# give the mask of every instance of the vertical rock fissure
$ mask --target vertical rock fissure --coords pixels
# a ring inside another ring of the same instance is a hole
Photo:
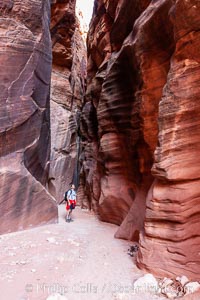
[[[79,141],[78,132],[80,113],[84,97],[85,89],[86,63],[86,49],[81,34],[78,20],[75,15],[75,1],[64,0],[61,4],[60,1],[54,1],[52,5],[51,28],[53,58],[51,88],[51,150],[51,158],[49,178],[49,190],[58,203],[62,200],[64,192],[69,188],[71,182],[78,184],[78,171],[79,161],[78,163]]]

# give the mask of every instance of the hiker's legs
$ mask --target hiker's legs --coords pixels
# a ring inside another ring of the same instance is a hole
[[[72,210],[70,208],[67,214],[67,219],[70,220],[71,218],[71,214]]]
[[[76,204],[75,200],[72,204],[71,213],[70,215],[72,215],[72,212],[75,208]],[[73,221],[72,218],[71,221]]]
[[[74,204],[72,202],[68,207],[68,209],[66,221],[69,221],[67,222],[72,221],[73,221],[71,218],[72,212],[74,208]]]
[[[69,215],[69,219],[71,219],[72,210],[70,208]]]

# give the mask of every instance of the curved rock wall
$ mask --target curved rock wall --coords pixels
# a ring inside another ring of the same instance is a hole
[[[200,246],[200,235],[198,230],[200,223],[200,182],[199,178],[200,166],[200,159],[198,155],[200,148],[200,123],[199,118],[200,114],[199,103],[200,91],[199,87],[200,75],[200,55],[198,50],[199,44],[200,15],[199,14],[200,5],[199,1],[176,1],[172,3],[169,13],[169,18],[173,26],[173,33],[175,48],[170,60],[170,68],[168,72],[166,85],[163,90],[159,106],[159,117],[158,121],[159,127],[158,143],[154,155],[155,157],[152,169],[152,173],[155,178],[154,182],[148,194],[145,224],[145,235],[141,234],[141,249],[138,261],[139,265],[149,269],[154,269],[157,273],[172,274],[174,275],[186,273],[191,279],[199,280],[199,276],[200,260],[199,256]],[[158,262],[158,253],[160,262]]]
[[[48,187],[51,194],[56,198],[57,202],[61,201],[64,193],[69,187],[72,180],[77,185],[77,177],[78,169],[77,154],[79,150],[79,144],[78,131],[80,111],[83,103],[83,99],[85,91],[86,65],[86,49],[79,28],[78,20],[75,15],[75,1],[66,0],[62,1],[53,1],[52,7],[51,26],[51,32],[53,48],[53,64],[52,69],[51,92],[51,161]]]
[[[140,248],[137,261],[139,266],[160,276],[169,276],[186,275],[192,279],[197,279],[200,265],[199,252],[199,243],[200,235],[198,231],[200,210],[199,201],[200,191],[199,177],[200,165],[198,156],[200,141],[199,135],[200,127],[198,102],[199,94],[200,69],[199,39],[200,19],[199,15],[200,3],[195,0],[184,0],[132,1],[124,0],[108,1],[100,0],[95,2],[93,17],[88,37],[88,81],[86,100],[81,119],[81,127],[83,151],[80,158],[81,165],[79,196],[82,201],[82,206],[93,208],[102,220],[120,225],[116,237],[139,240]]]
[[[49,98],[51,67],[51,41],[49,31],[50,7],[49,1],[31,0],[26,0],[22,2],[17,0],[2,0],[0,4],[0,59],[1,63],[0,78],[0,157],[0,233],[15,231],[42,224],[57,222],[57,207],[54,200],[44,187],[48,181],[50,146],[50,123]]]

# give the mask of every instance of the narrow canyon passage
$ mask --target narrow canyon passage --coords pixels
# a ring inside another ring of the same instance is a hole
[[[89,294],[89,299],[117,299],[133,297],[140,299],[141,295],[104,294],[107,282],[128,285],[146,272],[159,279],[171,289],[172,298],[188,293],[187,284],[192,292],[200,289],[200,99],[200,0],[91,0],[93,12],[88,29],[82,22],[82,12],[75,6],[88,0],[0,0],[0,220],[0,243],[2,258],[0,274],[4,300],[40,299],[45,300],[44,289],[39,283],[50,285],[56,283],[73,286],[74,282],[83,280],[83,284],[91,284],[102,294]],[[64,222],[64,205],[58,206],[71,183],[75,184],[77,192],[77,205],[75,221],[69,224]],[[134,262],[127,254],[128,246],[134,243],[139,246]],[[153,299],[158,295],[144,295],[143,299]],[[72,293],[67,300],[77,299],[77,295]],[[88,297],[81,294],[80,300]],[[183,288],[179,293],[177,286]],[[12,289],[15,282],[17,289]]]
[[[74,222],[69,224],[65,222],[65,205],[60,205],[59,210],[59,224],[49,225],[25,231],[1,236],[0,240],[1,254],[0,288],[1,292],[0,300],[46,300],[49,295],[56,293],[67,297],[59,300],[99,300],[101,299],[110,300],[114,299],[137,300],[163,299],[146,293],[133,294],[133,282],[143,274],[134,264],[134,259],[127,254],[128,247],[133,243],[126,241],[113,238],[117,226],[100,222],[93,213],[77,208],[74,214]]]

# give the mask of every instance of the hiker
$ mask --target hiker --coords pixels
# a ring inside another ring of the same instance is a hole
[[[67,192],[66,198],[67,202],[66,208],[67,212],[66,222],[74,221],[71,219],[71,215],[74,208],[75,210],[76,202],[76,196],[75,185],[73,184],[71,184],[71,187]]]

